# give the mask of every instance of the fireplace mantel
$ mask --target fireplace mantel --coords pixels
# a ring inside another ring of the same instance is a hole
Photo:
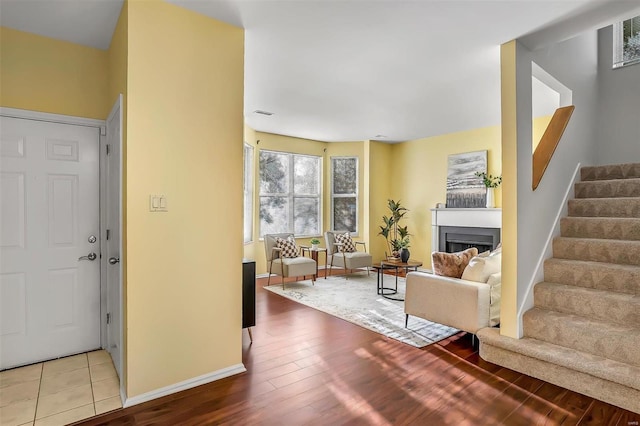
[[[501,228],[502,222],[502,210],[499,208],[438,208],[431,209],[432,219],[432,251],[438,251],[439,245],[439,227],[443,226],[491,228]]]

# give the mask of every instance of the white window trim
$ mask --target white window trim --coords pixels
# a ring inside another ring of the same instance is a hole
[[[250,225],[251,229],[249,239],[244,239],[244,234],[243,236],[244,244],[251,244],[254,240],[255,195],[255,180],[254,176],[255,170],[255,148],[251,145],[245,142],[243,152],[243,165],[244,167],[248,166],[248,184],[247,181],[247,170],[243,170],[243,202],[248,199],[251,200],[251,205],[249,217]],[[246,207],[243,203],[243,235],[244,231],[245,221],[248,219],[245,217]],[[247,154],[251,155],[250,163],[247,165]]]
[[[295,218],[294,214],[296,198],[318,198],[318,227],[321,234],[323,227],[323,218],[322,195],[323,191],[322,184],[322,178],[323,160],[322,156],[313,155],[271,150],[260,150],[260,152],[269,152],[288,156],[289,166],[289,193],[263,193],[258,188],[258,205],[260,205],[260,197],[281,197],[286,198],[290,207],[288,210],[288,222],[291,229],[281,232],[289,232],[294,234],[295,238],[309,238],[318,237],[321,235],[312,234],[308,235],[295,233]],[[294,161],[295,157],[308,157],[318,160],[318,195],[308,194],[295,194],[294,169]],[[261,226],[260,220],[258,217],[259,235],[259,239],[263,240],[264,238]],[[258,167],[259,169],[260,156],[258,154]]]
[[[640,57],[628,61],[624,61],[623,58],[624,41],[623,38],[623,22],[630,20],[625,18],[625,20],[617,22],[613,24],[613,63],[612,68],[617,69],[636,64],[640,64]]]
[[[355,196],[356,200],[356,231],[351,233],[352,236],[359,236],[359,228],[360,224],[359,219],[359,157],[355,156],[332,156],[330,159],[330,172],[331,202],[330,219],[332,231],[342,231],[342,229],[339,230],[335,229],[334,212],[334,198],[346,198]],[[355,159],[356,163],[356,189],[355,193],[345,194],[334,194],[334,159]]]

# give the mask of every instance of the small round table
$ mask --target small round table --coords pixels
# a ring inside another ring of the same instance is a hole
[[[372,265],[372,268],[376,269],[377,273],[377,294],[381,295],[387,299],[399,301],[404,301],[404,299],[389,297],[389,296],[397,294],[398,276],[398,269],[405,269],[405,273],[412,269],[417,272],[417,268],[423,265],[422,261],[412,260],[411,259],[406,262],[382,261]],[[395,288],[388,287],[384,287],[383,279],[385,270],[395,270]]]

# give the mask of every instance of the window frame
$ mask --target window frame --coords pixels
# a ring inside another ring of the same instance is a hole
[[[244,244],[248,244],[254,242],[254,227],[255,201],[254,197],[255,181],[254,175],[255,171],[255,148],[251,145],[245,142],[243,149],[243,236]],[[249,238],[244,234],[247,229],[247,221],[249,221]],[[248,211],[247,209],[246,203],[249,199],[250,205]]]
[[[640,62],[640,55],[630,60],[624,60],[624,46],[625,42],[624,37],[624,23],[631,20],[631,25],[633,25],[634,20],[640,20],[640,16],[636,16],[620,21],[613,24],[613,51],[612,68],[617,69],[632,65],[639,64]],[[637,32],[640,34],[640,27]]]
[[[260,167],[261,153],[264,152],[288,156],[288,186],[289,192],[285,193],[262,193],[261,185],[259,185],[258,194],[258,205],[261,206],[261,197],[281,197],[287,199],[288,207],[288,219],[289,229],[277,231],[284,233],[286,232],[293,233],[296,238],[309,238],[321,236],[323,227],[323,189],[322,185],[323,167],[323,157],[318,155],[297,153],[264,149],[260,149],[258,156],[258,168]],[[318,223],[318,234],[299,234],[295,232],[295,199],[318,199],[318,205],[317,213]],[[296,194],[295,189],[295,159],[299,157],[311,158],[317,161],[317,194]],[[262,228],[262,221],[258,213],[259,240],[264,240],[264,235]],[[261,183],[260,177],[258,172],[258,178]]]
[[[330,185],[331,189],[330,194],[330,215],[331,231],[342,231],[345,229],[335,229],[334,202],[335,198],[351,198],[355,197],[355,214],[356,222],[355,231],[349,231],[352,236],[359,236],[359,191],[359,156],[332,156],[330,159]],[[334,191],[334,160],[338,159],[351,159],[355,160],[356,174],[355,193],[343,194],[335,194]]]

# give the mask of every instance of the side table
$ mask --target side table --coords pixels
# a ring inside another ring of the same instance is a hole
[[[318,255],[320,253],[324,253],[325,257],[324,277],[326,280],[327,273],[326,269],[327,257],[327,249],[319,247],[318,248],[314,248],[307,246],[300,246],[301,256],[305,256],[306,252],[309,252],[310,256],[316,263],[316,277],[319,277],[318,272],[318,264],[319,266]]]
[[[424,264],[421,261],[409,260],[406,262],[398,262],[382,261],[371,266],[377,271],[377,294],[381,295],[387,299],[399,301],[403,301],[405,299],[389,297],[389,296],[397,294],[398,278],[398,269],[405,269],[406,273],[409,269],[418,270],[416,269]],[[384,270],[395,270],[395,288],[388,287],[384,287]]]

